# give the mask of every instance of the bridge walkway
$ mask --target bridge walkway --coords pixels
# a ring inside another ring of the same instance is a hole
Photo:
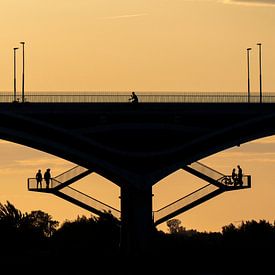
[[[31,191],[38,192],[51,193],[70,202],[83,208],[93,213],[98,215],[102,215],[105,213],[110,213],[115,217],[119,219],[120,217],[120,211],[88,195],[83,193],[76,189],[69,186],[71,184],[79,180],[92,173],[93,171],[89,169],[79,166],[74,166],[74,167],[62,173],[55,177],[51,178],[50,184],[49,188],[46,187],[46,183],[42,180],[42,188],[38,187],[37,184],[36,178],[28,178],[28,190]]]
[[[251,188],[251,175],[243,175],[242,179],[242,183],[237,182],[232,179],[231,175],[225,175],[199,162],[195,162],[182,168],[192,174],[208,182],[208,184],[181,198],[156,211],[153,211],[154,223],[156,225],[158,225],[202,203],[223,193],[223,192]]]

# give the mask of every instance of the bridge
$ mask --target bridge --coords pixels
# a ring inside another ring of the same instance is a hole
[[[87,94],[27,94],[23,103],[20,99],[14,101],[12,95],[4,94],[0,95],[0,135],[2,139],[28,146],[60,157],[76,164],[71,170],[53,178],[50,188],[37,189],[34,179],[28,179],[28,190],[52,193],[99,215],[110,212],[121,220],[121,247],[125,254],[141,253],[149,249],[153,226],[161,223],[224,192],[251,187],[251,175],[244,175],[242,184],[233,182],[230,175],[225,175],[199,162],[202,158],[234,146],[256,139],[272,135],[275,131],[275,98],[273,94],[263,96],[261,104],[258,95],[253,95],[248,99],[244,94],[154,94],[138,94],[140,103],[134,105],[128,102],[129,94],[112,93],[108,94],[93,93]],[[158,210],[152,210],[152,187],[165,177],[179,169],[183,169],[205,180],[207,184],[202,188]],[[99,174],[120,187],[121,193],[120,197],[121,201],[120,209],[115,209],[70,187],[71,183],[93,172]]]

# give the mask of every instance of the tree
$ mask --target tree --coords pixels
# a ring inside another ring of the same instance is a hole
[[[40,210],[36,210],[38,211],[31,211],[31,213],[29,214],[27,214],[26,219],[28,220],[28,224],[35,229],[36,229],[40,232],[46,237],[48,237],[52,236],[54,232],[56,232],[58,225],[59,227],[59,222],[57,221],[52,220],[52,216]]]
[[[166,223],[169,229],[169,231],[171,234],[180,233],[186,230],[185,229],[185,228],[181,226],[180,227],[181,221],[178,219],[170,219],[172,220],[168,220],[167,223]]]
[[[8,201],[4,204],[0,203],[0,218],[1,230],[12,234],[12,232],[17,232],[26,236],[26,234],[30,236],[34,234],[34,232],[36,236],[50,237],[57,229],[59,222],[52,220],[52,217],[48,214],[42,211],[33,211],[30,213],[24,213],[24,214]]]
[[[8,200],[6,204],[4,204],[0,203],[0,222],[1,224],[9,227],[18,228],[20,227],[23,221],[26,216],[26,214],[24,214],[19,210],[12,204],[11,204]]]

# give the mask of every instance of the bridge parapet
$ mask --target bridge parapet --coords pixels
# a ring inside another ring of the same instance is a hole
[[[249,98],[246,93],[236,93],[232,92],[226,93],[222,92],[218,93],[200,92],[156,92],[136,92],[140,102],[143,103],[275,103],[275,93],[266,93],[261,97],[257,94],[251,94]],[[20,95],[15,102],[13,93],[0,93],[0,103],[29,103],[102,103],[129,103],[130,93],[128,92],[52,92],[30,92],[25,94],[24,101]]]

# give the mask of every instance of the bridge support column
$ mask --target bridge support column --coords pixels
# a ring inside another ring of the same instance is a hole
[[[121,251],[123,255],[131,258],[133,257],[147,255],[150,251],[150,247],[152,236],[153,231],[152,208],[152,186],[147,186],[141,189],[137,189],[132,187],[126,186],[122,186],[121,189]]]

